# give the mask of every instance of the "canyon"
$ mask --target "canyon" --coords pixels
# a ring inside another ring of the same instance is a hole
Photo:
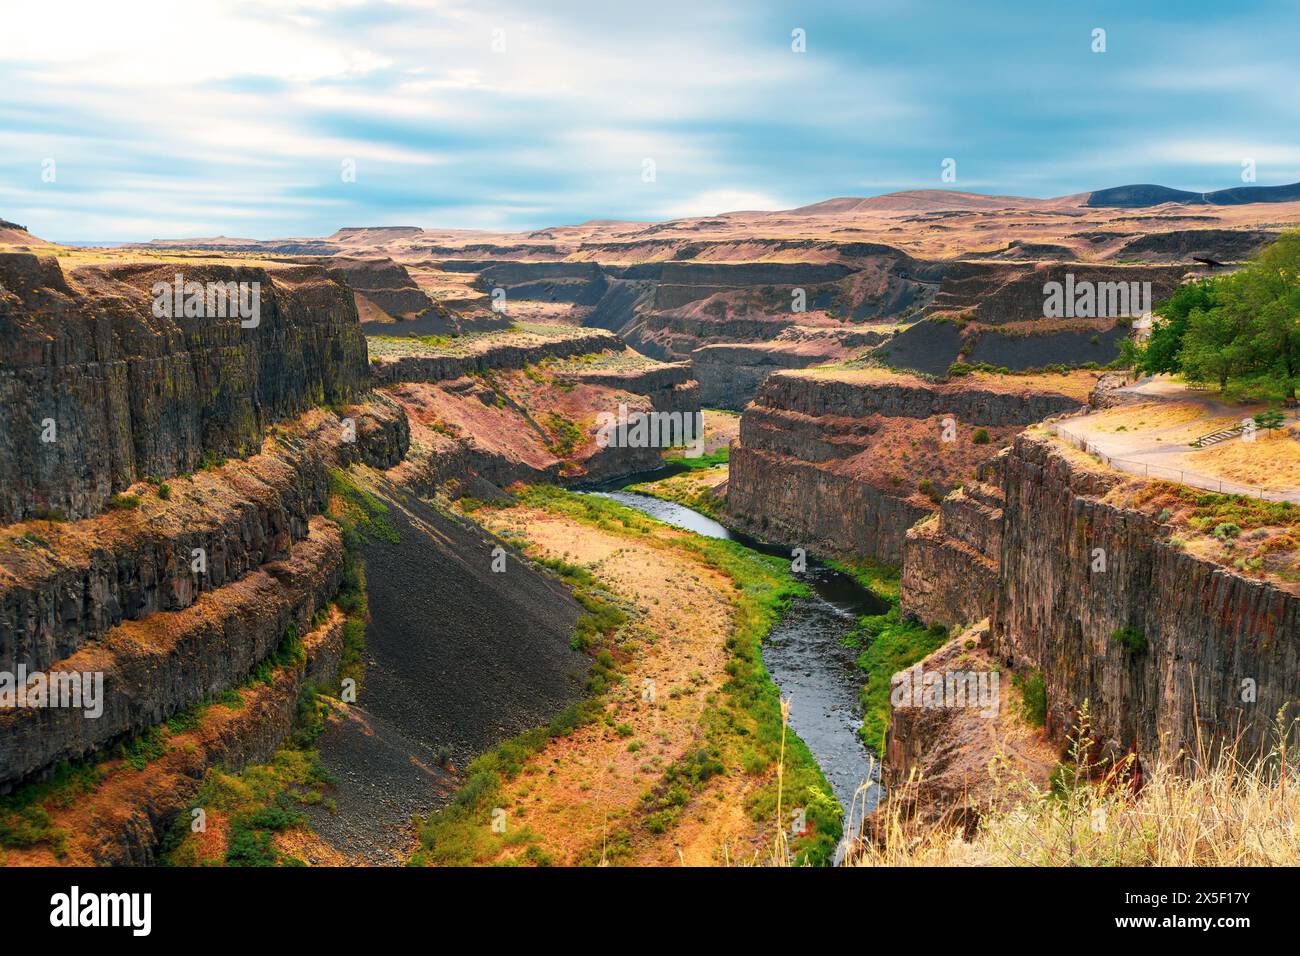
[[[663,826],[702,863],[718,862],[710,827],[748,854],[767,852],[750,813],[769,799],[774,766],[767,749],[717,735],[712,702],[755,662],[734,620],[776,618],[745,587],[794,598],[774,568],[740,551],[711,550],[567,492],[690,467],[679,450],[598,442],[598,416],[619,411],[741,414],[706,492],[716,517],[737,533],[860,568],[897,568],[897,620],[948,634],[920,666],[1004,675],[996,727],[965,714],[894,708],[882,754],[892,789],[920,770],[915,810],[974,821],[990,795],[974,783],[1001,741],[1031,778],[1046,785],[1083,710],[1106,758],[1154,765],[1232,742],[1255,758],[1276,745],[1276,714],[1300,698],[1300,610],[1293,514],[1114,470],[1058,433],[1057,425],[1110,404],[1124,375],[1106,371],[1144,316],[1051,317],[1043,293],[1050,282],[1149,282],[1157,301],[1200,273],[1194,255],[1239,263],[1300,216],[1295,200],[1139,206],[1123,191],[1039,200],[922,191],[766,213],[738,213],[653,224],[604,221],[512,235],[395,228],[344,229],[326,239],[161,241],[116,249],[64,249],[0,221],[0,670],[103,673],[103,716],[58,707],[0,711],[0,826],[5,864],[221,862],[251,815],[212,803],[212,783],[286,758],[305,722],[321,724],[309,747],[335,779],[324,787],[336,808],[312,810],[306,845],[274,844],[315,863],[461,859],[437,841],[484,784],[484,760],[533,768],[493,783],[522,807],[533,794],[559,816],[525,815],[544,838],[526,859],[603,860],[590,786],[618,806],[616,858],[671,863]],[[180,271],[196,282],[258,282],[261,320],[154,315],[149,289]],[[763,740],[782,725],[777,688],[765,672],[726,718]],[[576,770],[544,787],[531,781],[542,762],[597,755],[618,768],[617,781]],[[835,800],[811,757],[797,751],[801,801]],[[176,837],[175,827],[199,802],[213,810],[212,838]],[[1042,727],[1022,717],[1023,680],[1042,682]],[[828,815],[800,847],[824,861],[834,842]],[[642,679],[677,688],[659,709],[637,696]],[[474,860],[525,860],[525,852],[472,844]],[[667,658],[653,630],[680,641],[697,666]],[[648,568],[682,577],[661,607]],[[543,741],[528,737],[568,712],[586,716]],[[1214,531],[1232,519],[1243,538],[1230,546]],[[628,735],[663,765],[631,756]],[[687,746],[698,731],[714,751]]]

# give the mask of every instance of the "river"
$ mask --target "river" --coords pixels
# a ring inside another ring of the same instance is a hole
[[[874,752],[864,744],[858,732],[863,714],[859,696],[861,673],[855,664],[858,651],[843,644],[862,615],[883,613],[889,606],[849,575],[809,558],[806,571],[795,576],[809,586],[809,597],[795,599],[763,644],[763,661],[783,696],[790,699],[790,725],[809,747],[845,812],[845,832],[855,832],[863,816],[875,807],[882,793],[879,781],[880,764]],[[591,491],[661,521],[706,537],[733,540],[759,551],[790,558],[789,551],[736,532],[688,507],[631,491]]]

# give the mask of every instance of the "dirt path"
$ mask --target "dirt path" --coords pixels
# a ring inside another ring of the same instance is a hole
[[[565,737],[555,739],[526,762],[523,771],[503,787],[501,798],[509,831],[529,834],[519,845],[502,850],[496,861],[522,857],[526,843],[536,847],[531,858],[569,865],[607,861],[635,865],[704,865],[754,854],[753,822],[744,811],[745,797],[761,780],[720,774],[701,789],[664,834],[653,835],[635,820],[643,795],[660,780],[664,770],[702,740],[700,722],[707,696],[718,691],[725,679],[726,642],[732,631],[732,580],[665,541],[683,535],[665,528],[648,535],[630,535],[607,531],[544,511],[515,509],[488,519],[493,530],[527,536],[538,554],[588,567],[601,584],[632,605],[635,648],[622,670],[625,678],[608,693],[608,720],[594,722]],[[653,704],[642,698],[653,681]]]
[[[1229,461],[1242,455],[1236,448],[1242,441],[1237,437],[1200,451],[1191,448],[1189,442],[1201,436],[1238,423],[1267,407],[1264,403],[1245,405],[1228,403],[1187,388],[1182,384],[1157,377],[1120,390],[1147,405],[1123,406],[1093,414],[1076,416],[1060,423],[1056,428],[1078,446],[1104,456],[1110,466],[1124,472],[1169,480],[1221,493],[1236,493],[1300,503],[1300,475],[1294,486],[1267,488],[1231,480],[1205,468],[1205,456]],[[1151,408],[1144,421],[1136,418],[1143,408]],[[1122,431],[1116,429],[1119,420],[1125,425]],[[1294,436],[1294,421],[1287,424]],[[1262,441],[1257,450],[1262,452],[1266,447]]]

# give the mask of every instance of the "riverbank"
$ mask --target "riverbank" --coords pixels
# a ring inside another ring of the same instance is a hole
[[[413,863],[696,865],[782,862],[782,844],[788,843],[791,863],[828,863],[840,838],[840,813],[829,786],[803,742],[784,729],[779,695],[761,660],[761,643],[791,599],[805,593],[782,562],[726,541],[705,539],[664,525],[605,499],[534,487],[514,507],[477,509],[475,516],[483,525],[547,564],[589,576],[593,588],[629,618],[596,649],[596,663],[607,675],[591,706],[574,725],[523,736],[486,755],[469,768],[470,782],[450,809],[427,819]],[[803,821],[802,833],[791,832],[790,820]]]

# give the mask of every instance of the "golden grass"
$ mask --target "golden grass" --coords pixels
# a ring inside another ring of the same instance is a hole
[[[1134,787],[1129,762],[1107,768],[1086,764],[1076,783],[1051,792],[1039,789],[1001,766],[989,767],[1001,784],[1002,802],[984,815],[970,836],[955,822],[927,828],[915,823],[905,812],[907,786],[900,787],[877,812],[875,840],[860,842],[851,854],[856,866],[1262,866],[1295,865],[1300,859],[1300,776],[1294,763],[1297,754],[1278,748],[1261,764],[1249,765],[1227,752],[1214,759],[1192,759],[1181,773],[1168,764],[1144,769],[1141,788]],[[1087,753],[1090,746],[1085,714],[1075,738],[1074,754]],[[1291,729],[1279,714],[1279,741]]]
[[[1287,490],[1300,487],[1300,442],[1292,433],[1285,431],[1272,434],[1260,431],[1254,441],[1234,440],[1187,454],[1188,467],[1228,480],[1272,490]]]
[[[1083,420],[1093,428],[1106,433],[1112,433],[1120,431],[1135,432],[1151,431],[1170,427],[1204,418],[1206,413],[1202,405],[1192,402],[1173,402],[1155,401],[1132,405],[1125,405],[1092,414]]]
[[[873,365],[856,366],[834,363],[810,368],[781,371],[780,375],[821,380],[832,380],[855,384],[893,384],[930,389],[940,392],[953,392],[977,389],[1003,394],[1017,394],[1028,391],[1062,394],[1085,402],[1100,376],[1099,372],[1088,370],[1073,370],[1066,373],[1053,372],[1000,374],[978,371],[956,377],[946,382],[934,382],[906,372]]]

